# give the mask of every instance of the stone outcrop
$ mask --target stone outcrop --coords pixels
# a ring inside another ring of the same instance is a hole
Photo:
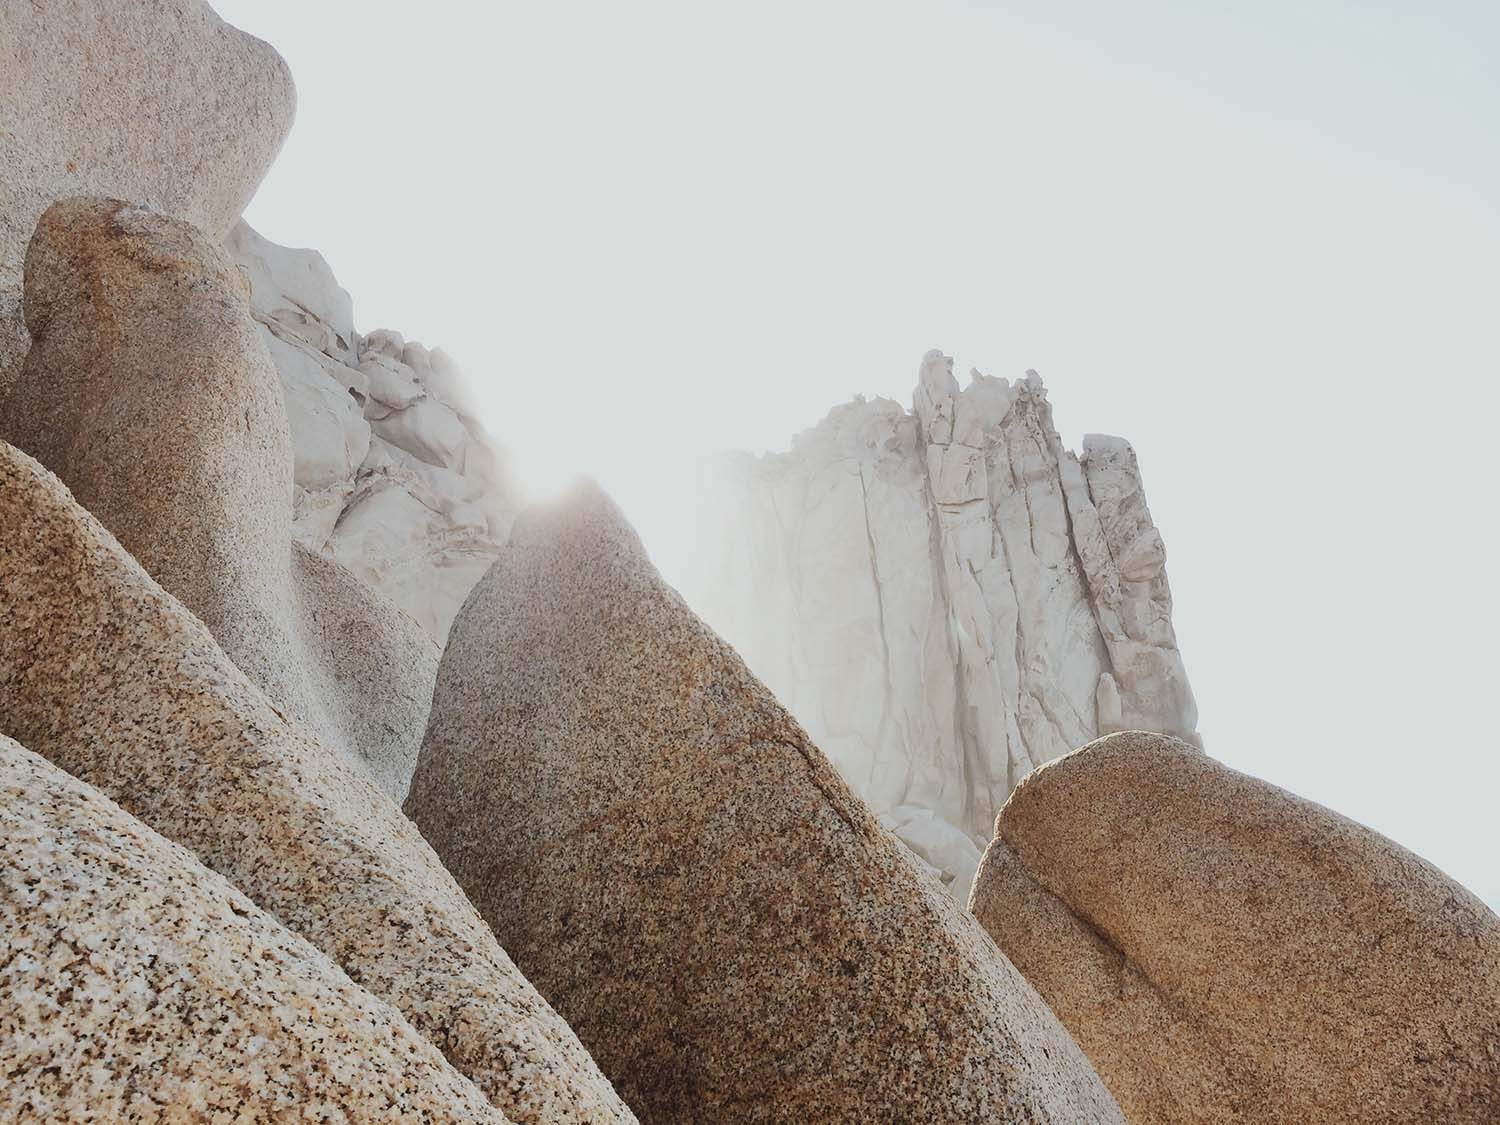
[[[231,233],[226,246],[250,279],[252,310],[281,380],[293,445],[295,493],[293,533],[305,547],[335,559],[413,616],[439,645],[468,592],[498,554],[518,505],[502,457],[479,421],[464,379],[451,357],[383,329],[362,337],[354,328],[352,301],[316,251],[286,249],[265,239],[241,221]]]
[[[290,125],[295,92],[276,51],[222,23],[202,0],[0,0],[0,936],[0,1120],[479,1121],[572,1125],[648,1122],[1493,1122],[1500,1104],[1500,920],[1440,872],[1363,827],[1208,760],[1196,747],[1196,711],[1173,633],[1164,552],[1129,444],[1090,434],[1079,457],[1062,448],[1039,378],[956,380],[940,352],[925,356],[911,410],[883,400],[841,406],[784,454],[728,460],[703,498],[712,556],[688,595],[750,660],[748,665],[661,580],[616,508],[593,486],[516,521],[517,495],[453,360],[390,331],[356,331],[352,301],[318,253],[276,246],[237,220]],[[750,670],[756,668],[806,722],[812,738]]]
[[[0,1116],[9,1121],[259,1121],[309,1119],[314,1106],[337,1107],[340,1122],[387,1122],[398,1109],[410,1120],[506,1122],[400,1015],[353,984],[343,972],[181,848],[161,838],[94,791],[0,735],[0,922],[5,954],[0,964]]]
[[[272,161],[291,125],[296,95],[285,62],[269,45],[223,22],[203,0],[160,0],[149,4],[72,0],[31,0],[0,4],[0,396],[24,357],[27,341],[21,313],[22,265],[26,244],[41,214],[57,199],[83,194],[118,197],[187,220],[218,238],[228,233]]]
[[[1180,741],[1140,732],[1108,736],[1032,774],[1007,801],[973,889],[972,910],[1073,1033],[1133,1122],[1493,1121],[1500,1103],[1500,920],[1473,896],[1430,865],[1366,827],[1211,760]]]
[[[432,718],[405,807],[513,956],[578,1033],[628,1102],[648,1121],[1115,1121],[1119,1112],[1081,1054],[1022,978],[947,893],[910,862],[767,690],[661,579],[615,506],[591,485],[555,505],[519,516],[508,546],[456,618],[441,667]]]
[[[416,830],[357,767],[286,721],[221,651],[203,625],[158,586],[52,474],[11,446],[0,447],[0,729],[107,796],[227,878],[263,909],[325,953],[357,983],[396,1008],[515,1122],[616,1122],[631,1117],[566,1025],[525,980]]]
[[[783,453],[727,460],[704,495],[703,540],[719,547],[684,588],[690,601],[790,708],[857,791],[919,856],[942,871],[960,900],[1007,793],[1033,768],[1103,733],[1130,726],[1195,739],[1196,709],[1173,633],[1162,542],[1147,510],[1133,450],[1120,439],[1089,435],[1081,459],[1062,447],[1044,390],[1034,373],[1014,383],[978,374],[961,390],[947,357],[934,351],[923,359],[912,411],[884,399],[842,405]]]
[[[0,404],[0,436],[35,456],[64,480],[80,503],[116,534],[147,571],[206,624],[226,653],[284,712],[363,767],[399,802],[424,728],[439,651],[413,620],[338,566],[292,541],[292,455],[280,383],[248,310],[241,273],[216,242],[187,224],[116,201],[79,199],[57,202],[43,215],[27,254],[25,312],[33,343],[21,372]]]

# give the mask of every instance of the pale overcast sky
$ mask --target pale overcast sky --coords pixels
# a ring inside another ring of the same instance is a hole
[[[1496,639],[1493,433],[1500,410],[1500,6],[1488,0],[1269,2],[755,2],[524,3],[213,0],[224,18],[271,41],[289,60],[299,88],[298,125],[247,216],[270,239],[320,248],[353,296],[359,328],[392,327],[457,356],[524,479],[540,493],[574,472],[592,473],[616,494],[659,556],[684,539],[682,489],[695,459],[720,447],[775,448],[856,392],[908,401],[921,353],[936,346],[991,375],[1041,371],[1069,443],[1088,430],[1123,434],[1135,443],[1168,555],[1178,630],[1210,753],[1382,830],[1500,904]]]

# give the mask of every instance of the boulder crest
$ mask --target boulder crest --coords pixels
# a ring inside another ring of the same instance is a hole
[[[456,618],[440,670],[434,710],[405,808],[510,952],[580,1035],[627,1101],[648,1121],[786,1121],[958,1120],[1119,1121],[1115,1104],[1052,1014],[953,899],[905,856],[766,689],[661,579],[616,507],[596,486],[582,485],[565,499],[518,516],[509,544]]]
[[[505,457],[478,418],[464,377],[452,357],[383,328],[363,336],[354,329],[352,302],[318,252],[281,247],[240,222],[226,245],[251,282],[250,308],[280,378],[292,440],[294,488],[292,536],[307,549],[338,561],[373,589],[401,607],[440,645],[469,590],[497,556],[519,504]]]
[[[356,765],[288,721],[223,653],[200,621],[159,587],[109,533],[37,462],[0,441],[0,661],[0,729],[113,799],[142,822],[191,851],[270,914],[328,955],[359,984],[397,1009],[515,1122],[615,1123],[633,1120],[571,1031],[522,976],[416,830]]]
[[[1128,731],[1103,738],[1030,774],[1005,805],[976,880],[970,905],[981,922],[1074,1034],[1132,1121],[1173,1122],[1352,1121],[1493,1122],[1500,1096],[1500,920],[1472,895],[1426,862],[1364,826],[1216,762],[1175,738]]]
[[[22,262],[27,242],[43,212],[57,199],[81,195],[114,196],[188,221],[217,239],[228,233],[270,165],[292,124],[296,94],[286,61],[268,44],[222,21],[204,0],[155,0],[151,3],[123,3],[110,0],[30,0],[0,4],[0,397],[22,361],[28,344],[21,316]]]

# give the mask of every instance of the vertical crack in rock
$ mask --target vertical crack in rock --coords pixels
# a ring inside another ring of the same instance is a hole
[[[892,702],[895,693],[892,676],[890,646],[886,632],[887,626],[884,600],[874,533],[869,514],[868,490],[862,466],[856,466],[860,481],[863,515],[869,553],[870,575],[877,608],[877,623],[880,641],[884,674],[885,692],[882,699],[878,734],[882,743],[890,721]]]
[[[929,517],[930,559],[934,586],[939,594],[941,618],[951,664],[956,673],[952,684],[953,731],[957,744],[952,757],[961,793],[967,795],[974,788],[973,753],[964,670],[963,650],[959,635],[959,626],[952,608],[954,601],[945,563],[941,505],[934,494],[931,478],[926,476],[923,484]],[[929,447],[919,428],[920,448],[925,452]],[[965,798],[961,811],[966,817],[969,812],[969,802]]]
[[[991,517],[994,539],[999,542],[1004,568],[1004,577],[1009,596],[1008,607],[1013,606],[1017,618],[1012,632],[1012,647],[1014,666],[1018,673],[1026,667],[1024,635],[1020,613],[1021,595],[1016,584],[1017,564],[1000,523],[1000,505],[998,501],[991,504]],[[1015,471],[1010,459],[1010,445],[1004,440],[1003,429],[997,424],[994,437],[994,447],[1003,457],[996,457],[995,466],[997,470],[1002,468],[1008,480],[1010,493],[1019,492]],[[1006,790],[1014,787],[1029,768],[1029,762],[1024,764],[1017,760],[1016,750],[1007,731]],[[1019,711],[1020,687],[1018,683],[1012,715]],[[992,474],[988,480],[1000,484]]]
[[[979,702],[974,697],[973,684],[983,677],[986,661],[975,662],[972,649],[980,642],[970,623],[978,625],[979,614],[967,618],[963,612],[978,586],[962,534],[965,509],[973,498],[973,459],[959,440],[959,397],[949,358],[930,352],[924,359],[914,403],[933,526],[933,560],[938,588],[942,591],[956,675],[954,697],[961,818],[960,826],[972,832],[977,821],[987,821],[994,813],[980,810],[980,792],[988,776],[979,729]],[[974,591],[963,583],[966,570]]]

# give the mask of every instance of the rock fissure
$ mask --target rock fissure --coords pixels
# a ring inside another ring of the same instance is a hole
[[[879,725],[876,736],[883,735],[889,722],[894,692],[889,641],[886,635],[887,622],[874,533],[869,517],[868,494],[863,467],[856,468],[860,479],[864,524],[869,552],[870,578],[876,601],[877,617],[876,621],[880,642],[886,690],[882,697]]]

